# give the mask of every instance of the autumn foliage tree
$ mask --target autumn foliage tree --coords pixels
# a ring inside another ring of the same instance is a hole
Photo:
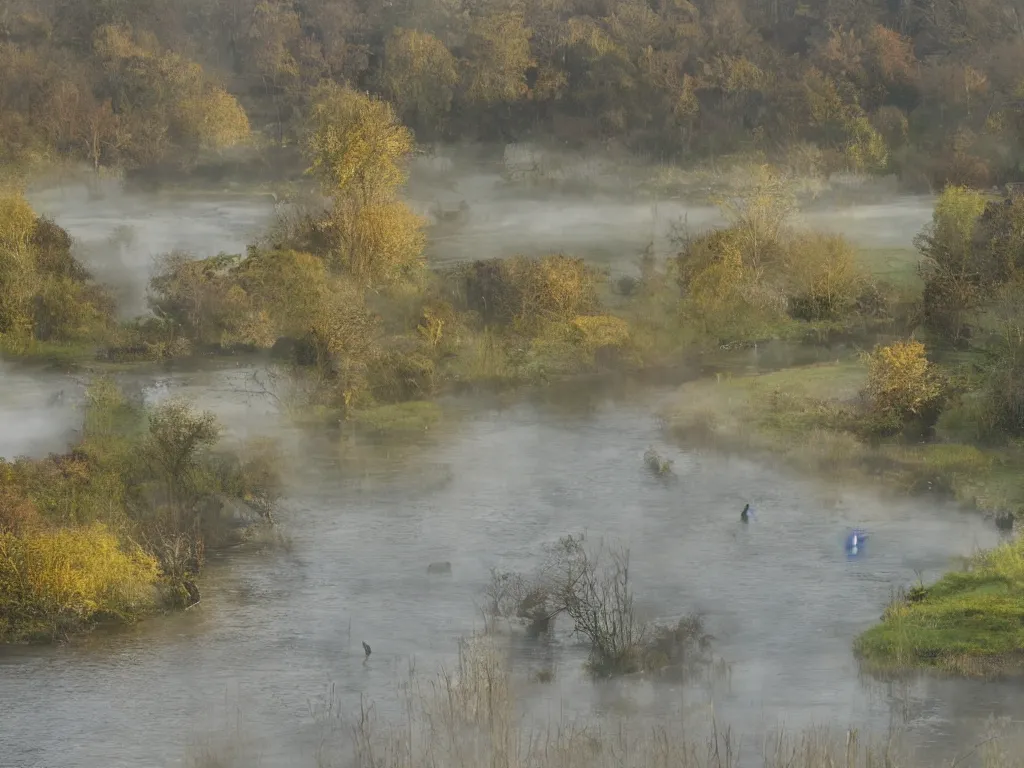
[[[403,122],[425,136],[436,136],[444,128],[459,79],[456,59],[441,40],[428,32],[412,29],[395,29],[385,43],[382,81],[384,90]]]
[[[18,190],[0,190],[0,342],[9,350],[23,349],[38,341],[59,343],[97,341],[111,325],[113,309],[109,296],[93,281],[71,253],[71,239],[65,231],[49,220],[39,218]]]
[[[394,283],[422,266],[425,238],[422,229],[425,222],[398,198],[398,189],[406,178],[405,164],[413,148],[412,132],[399,122],[392,106],[386,101],[326,82],[315,93],[304,148],[310,163],[309,172],[317,176],[326,195],[331,198],[333,206],[324,226],[332,241],[329,256],[332,268],[345,273],[365,284]]]
[[[872,429],[883,434],[898,432],[910,419],[920,417],[935,404],[942,392],[942,384],[936,370],[927,358],[925,348],[921,342],[910,340],[877,347],[867,358],[868,378],[864,393],[869,409]]]

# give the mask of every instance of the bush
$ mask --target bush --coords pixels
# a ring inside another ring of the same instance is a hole
[[[546,323],[567,322],[576,316],[588,314],[597,304],[597,274],[582,260],[555,255],[536,259],[519,256],[509,259],[476,262],[464,271],[464,298],[468,309],[477,312],[486,322],[506,325],[525,333],[534,333]]]
[[[8,639],[50,638],[85,626],[102,617],[129,619],[151,608],[159,596],[153,591],[159,577],[162,598],[184,605],[199,599],[192,578],[201,566],[205,547],[239,542],[252,524],[271,523],[280,490],[280,460],[270,444],[256,444],[229,451],[218,445],[219,426],[212,414],[200,412],[181,400],[170,400],[148,411],[133,403],[108,379],[98,379],[88,387],[82,438],[67,454],[0,463],[0,621]]]
[[[942,394],[942,383],[926,356],[924,344],[916,341],[906,341],[878,347],[867,357],[868,379],[864,394],[868,404],[872,430],[884,434],[892,434],[902,429],[911,418],[920,417],[930,408],[934,406]]]
[[[50,220],[38,218],[21,194],[16,192],[0,193],[0,334],[5,348],[11,351],[28,351],[36,341],[64,343],[97,340],[112,327],[114,307],[110,296],[95,283],[71,254],[71,237]]]
[[[635,611],[628,549],[612,550],[605,561],[603,549],[592,552],[585,547],[584,537],[570,535],[545,548],[544,560],[537,573],[529,578],[517,573],[492,571],[491,583],[487,589],[488,611],[492,618],[515,618],[525,622],[529,633],[535,635],[550,632],[557,616],[564,614],[572,620],[574,633],[586,639],[590,647],[588,667],[593,674],[604,677],[646,671],[663,671],[670,668],[682,672],[691,671],[696,664],[710,661],[707,651],[710,638],[704,631],[702,622],[695,617],[686,617],[670,628],[655,626],[640,620]]]
[[[795,318],[809,321],[838,319],[849,313],[856,306],[863,280],[856,263],[856,255],[852,246],[840,235],[800,234],[787,243],[786,262],[790,314]]]
[[[19,534],[0,532],[0,639],[11,642],[40,636],[58,637],[100,618],[128,619],[151,607],[156,597],[155,588],[159,572],[158,562],[135,545],[122,546],[117,536],[97,522],[89,527],[39,530]]]

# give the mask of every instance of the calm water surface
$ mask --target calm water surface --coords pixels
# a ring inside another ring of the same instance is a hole
[[[204,580],[204,601],[196,610],[62,648],[21,649],[0,655],[0,753],[8,764],[78,767],[178,765],[190,739],[214,738],[239,727],[264,766],[295,765],[297,755],[311,755],[319,738],[309,705],[333,686],[343,711],[353,712],[362,696],[376,701],[381,714],[397,716],[396,685],[455,661],[457,639],[482,625],[477,607],[491,567],[529,568],[542,544],[580,530],[630,547],[641,609],[649,616],[669,621],[695,609],[703,612],[717,640],[715,651],[733,665],[731,680],[700,691],[649,683],[589,684],[581,675],[582,651],[565,638],[548,647],[513,642],[519,669],[555,668],[555,681],[528,691],[533,716],[624,712],[653,717],[709,708],[740,732],[825,723],[881,730],[905,723],[916,745],[939,758],[984,732],[987,717],[1024,715],[1024,699],[1018,686],[932,680],[891,686],[860,678],[849,649],[853,636],[876,620],[893,586],[938,576],[955,558],[996,542],[996,533],[980,519],[935,502],[886,500],[869,489],[834,489],[741,460],[680,449],[663,442],[655,414],[669,390],[635,387],[597,394],[555,390],[541,399],[449,402],[439,430],[403,447],[365,446],[335,432],[301,432],[283,427],[265,402],[246,396],[243,369],[169,374],[147,392],[153,399],[177,392],[217,411],[235,434],[277,434],[289,455],[290,485],[286,522],[291,548],[216,559]],[[24,413],[41,408],[59,382],[27,374],[7,377]],[[678,482],[667,486],[643,472],[642,453],[651,444],[675,460]],[[873,533],[866,556],[849,561],[841,546],[849,526],[863,526]],[[425,578],[427,563],[451,560],[451,578]],[[750,499],[760,518],[745,529],[738,524],[738,511]],[[373,645],[373,657],[365,665],[360,641]]]

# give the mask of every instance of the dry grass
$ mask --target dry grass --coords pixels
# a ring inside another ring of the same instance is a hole
[[[355,717],[344,716],[333,698],[313,714],[321,728],[321,741],[313,763],[320,768],[600,768],[740,768],[747,765],[768,768],[931,768],[976,763],[988,768],[1011,768],[1024,765],[1016,751],[994,738],[968,746],[939,765],[907,757],[896,736],[874,741],[850,730],[817,728],[795,733],[776,731],[759,740],[759,748],[718,726],[712,716],[703,722],[681,722],[617,716],[601,719],[552,720],[542,725],[528,724],[519,694],[531,682],[514,678],[504,653],[487,638],[475,637],[462,643],[456,670],[439,672],[431,681],[404,686],[405,721],[388,722],[379,717],[372,704],[363,703]],[[253,764],[242,757],[244,750],[205,746],[186,762],[194,768]]]

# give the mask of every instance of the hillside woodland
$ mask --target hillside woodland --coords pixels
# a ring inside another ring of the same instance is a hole
[[[276,144],[298,140],[305,115],[326,81],[387,99],[419,141],[518,141],[537,137],[578,145],[618,145],[644,156],[680,162],[755,150],[802,173],[837,170],[893,172],[919,183],[989,185],[1018,176],[1024,108],[1024,23],[1015,0],[821,0],[685,0],[604,2],[399,0],[181,0],[4,0],[0,7],[0,159],[20,162],[59,157],[110,167],[192,163],[207,150],[223,150],[248,139],[251,125]]]

